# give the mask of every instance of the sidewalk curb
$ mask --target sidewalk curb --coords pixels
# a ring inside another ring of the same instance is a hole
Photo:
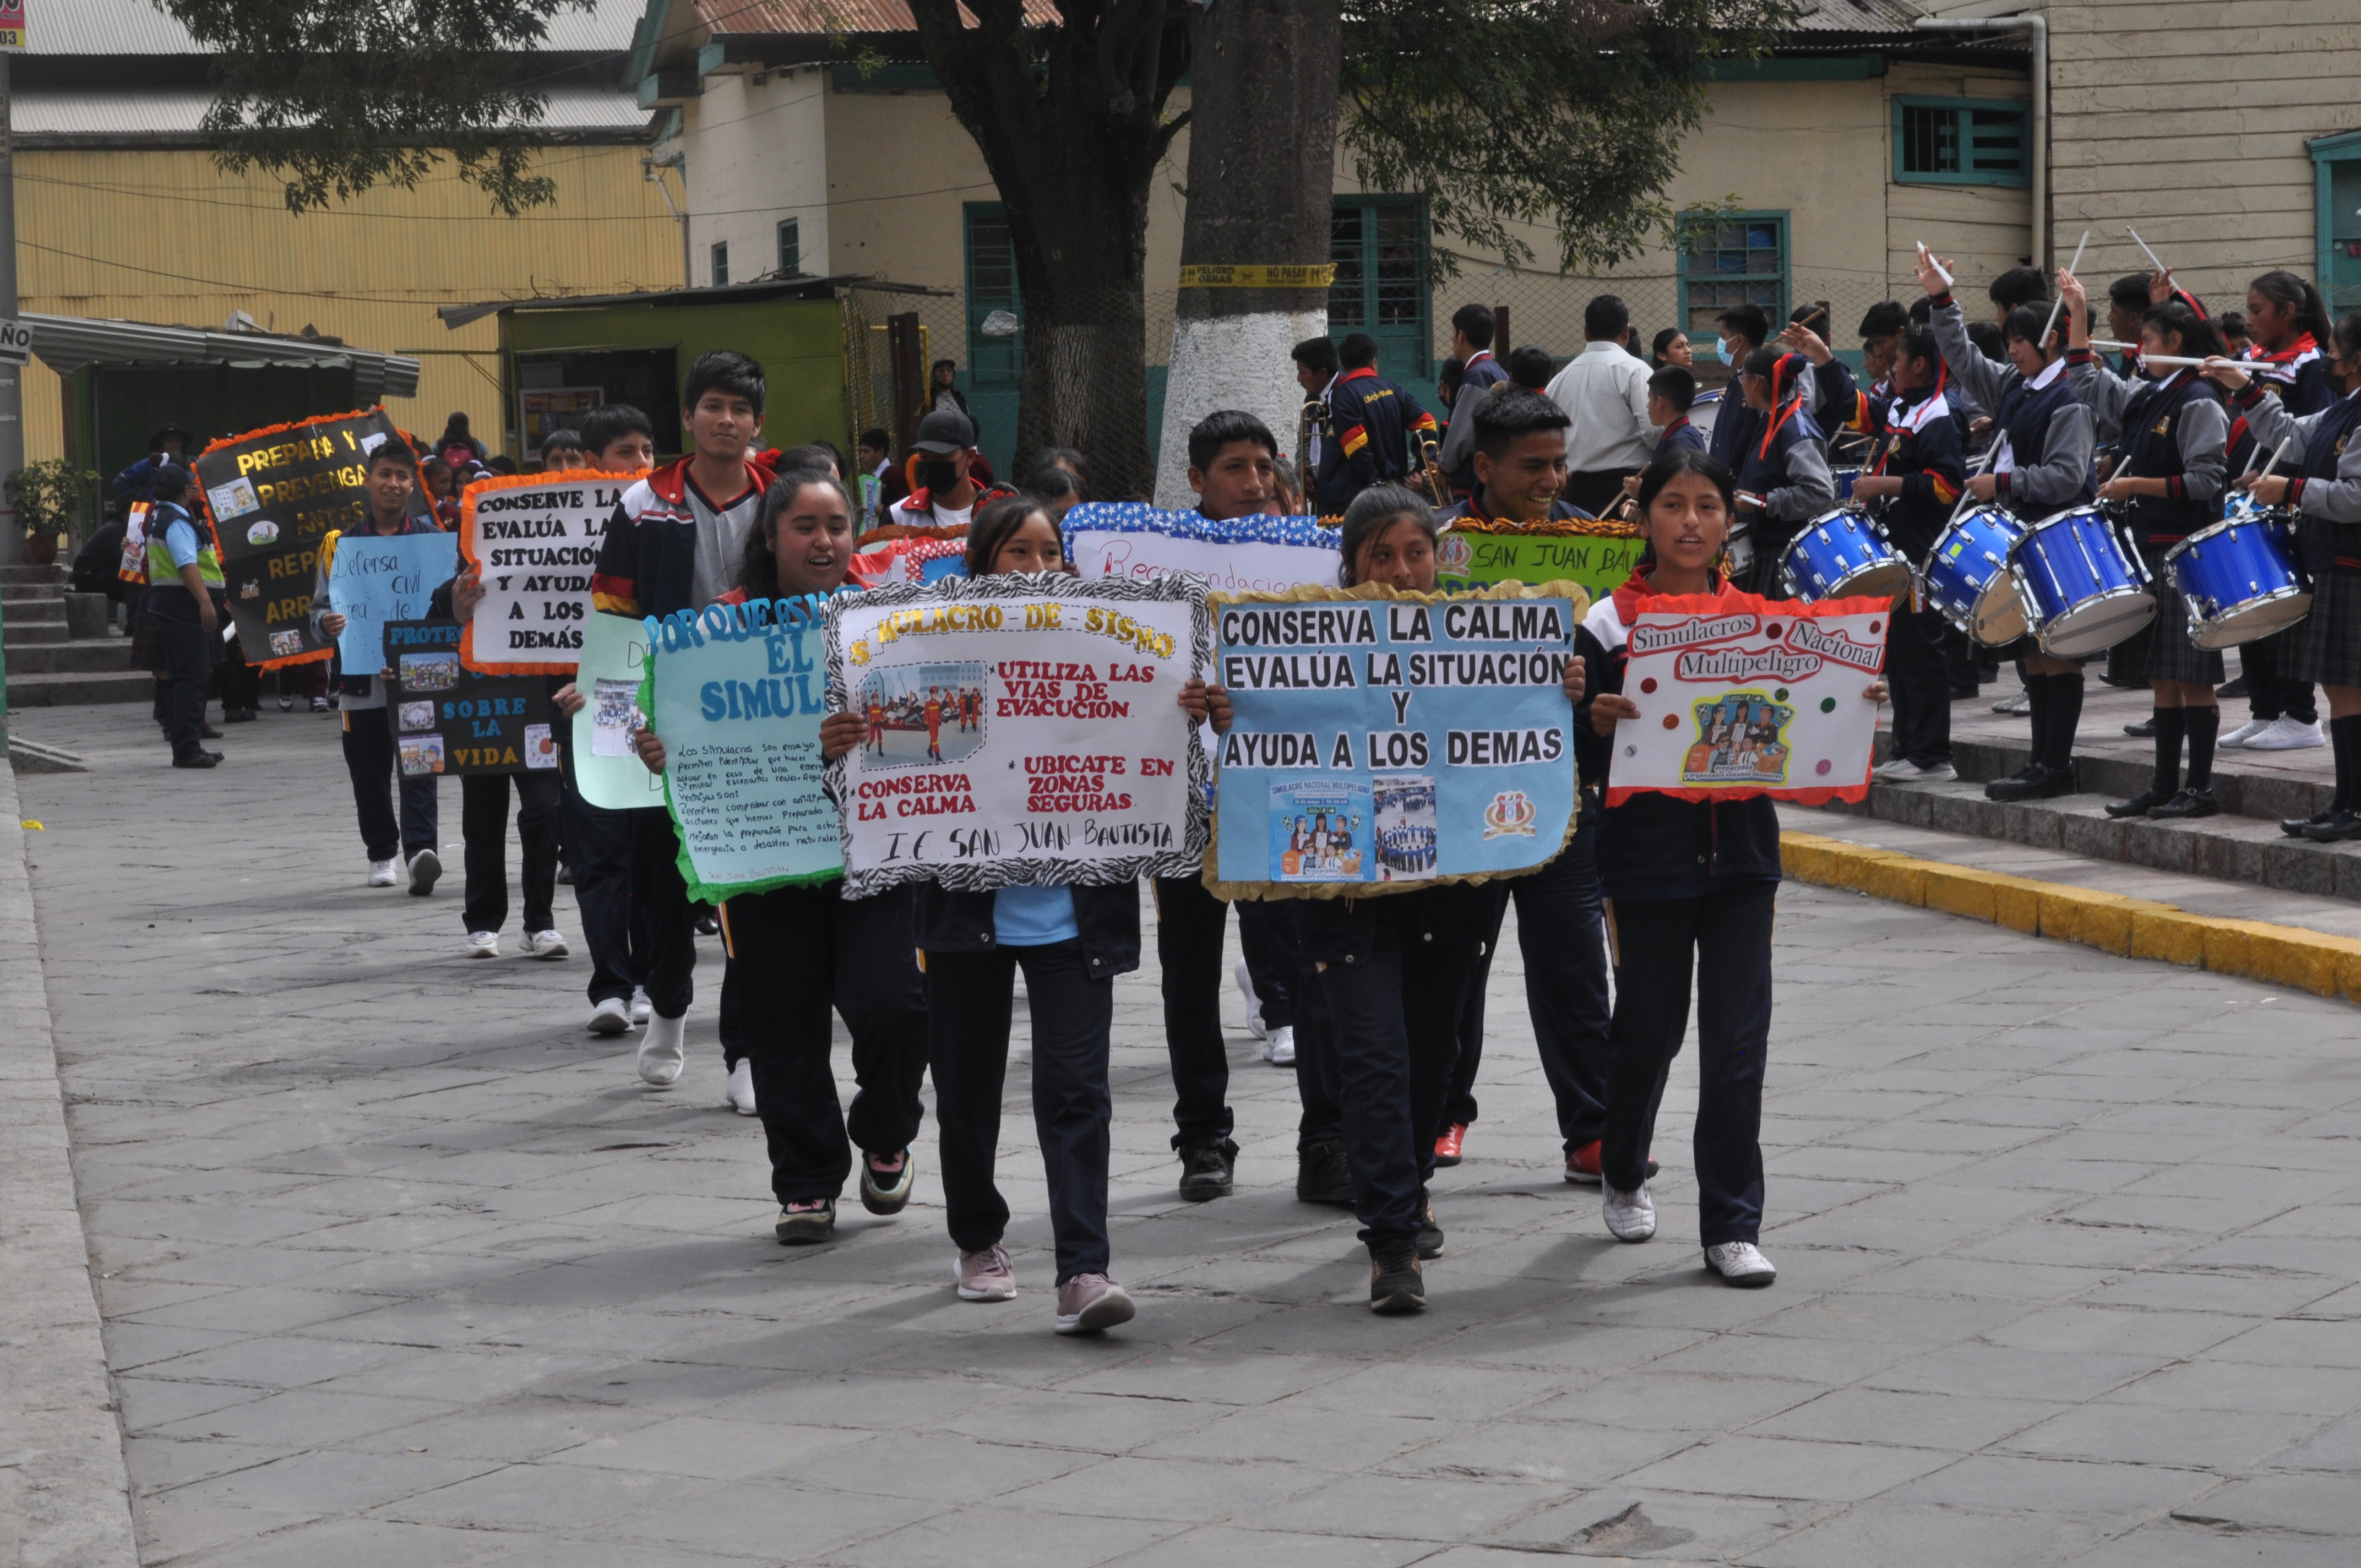
[[[2262,922],[2196,915],[2167,904],[1926,860],[1894,851],[1795,831],[1782,831],[1783,869],[1792,878],[1993,924],[2025,934],[2076,942],[2120,956],[2193,967],[2361,1003],[2361,940]]]

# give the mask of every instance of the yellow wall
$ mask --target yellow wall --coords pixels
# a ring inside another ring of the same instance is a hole
[[[237,309],[269,331],[299,332],[306,325],[372,351],[480,349],[482,358],[439,353],[423,358],[418,396],[390,400],[394,418],[431,436],[451,410],[467,411],[478,434],[491,443],[509,422],[499,408],[496,323],[490,318],[450,333],[434,313],[442,305],[510,297],[678,287],[678,235],[657,192],[643,181],[636,146],[549,148],[538,169],[556,182],[555,203],[512,220],[489,214],[486,199],[445,165],[412,191],[385,190],[298,218],[286,212],[274,179],[219,173],[207,151],[170,149],[19,151],[15,166],[20,300],[23,311],[218,328]],[[24,381],[28,459],[62,455],[60,378],[36,360]]]

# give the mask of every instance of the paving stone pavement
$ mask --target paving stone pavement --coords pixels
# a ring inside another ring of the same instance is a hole
[[[1593,1194],[1565,1187],[1510,944],[1494,974],[1480,1123],[1435,1194],[1449,1242],[1421,1318],[1375,1320],[1350,1218],[1292,1200],[1292,1085],[1233,1033],[1240,1192],[1203,1207],[1177,1201],[1153,969],[1121,982],[1116,1033],[1115,1272],[1139,1298],[1138,1320],[1097,1342],[1052,1336],[1048,1226],[1021,1068],[1012,1072],[1003,1158],[1022,1295],[1001,1307],[957,1302],[928,1147],[916,1204],[896,1222],[851,1213],[830,1247],[775,1246],[757,1126],[722,1108],[708,944],[688,1075],[671,1093],[642,1089],[623,1047],[583,1033],[585,960],[464,959],[455,882],[432,901],[367,889],[330,721],[297,715],[231,729],[222,770],[176,775],[136,708],[19,714],[23,732],[85,753],[94,772],[20,779],[49,1000],[145,1561],[150,1564],[673,1565],[810,1563],[864,1568],[1275,1563],[1505,1568],[1534,1552],[1773,1565],[2352,1563],[2361,1537],[2361,1015],[2345,1006],[1814,888],[1783,890],[1766,1134],[1773,1289],[1730,1291],[1700,1271],[1687,1147],[1693,1051],[1667,1097],[1659,1240],[1625,1247],[1605,1236]]]

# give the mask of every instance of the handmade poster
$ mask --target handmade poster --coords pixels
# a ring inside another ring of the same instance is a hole
[[[386,714],[394,732],[398,768],[402,776],[492,774],[557,769],[562,765],[546,679],[539,676],[489,676],[463,668],[459,650],[462,628],[455,619],[388,621],[383,630],[385,668],[393,672],[387,686]]]
[[[807,596],[684,612],[664,622],[647,617],[642,629],[655,651],[641,701],[666,751],[665,798],[678,831],[680,869],[693,899],[712,902],[780,886],[833,879],[842,868],[840,814],[826,792],[818,736],[826,711],[824,599]]]
[[[467,667],[493,674],[573,674],[579,661],[585,628],[592,611],[591,576],[606,526],[632,477],[584,470],[491,477],[468,485],[463,493],[458,546],[468,565],[479,573],[486,594],[464,630],[461,657]]]
[[[1206,884],[1224,899],[1367,895],[1439,882],[1477,880],[1534,870],[1558,853],[1572,833],[1576,811],[1573,709],[1563,691],[1564,670],[1588,599],[1576,586],[1558,582],[1539,589],[1507,584],[1475,594],[1403,594],[1375,586],[1210,598],[1217,681],[1231,696],[1233,726],[1218,741],[1213,849],[1203,868]]]
[[[152,510],[151,503],[144,500],[131,503],[126,511],[126,529],[118,565],[118,579],[126,582],[145,585],[148,580],[147,549],[148,522]]]
[[[1606,799],[1612,806],[1641,791],[1658,791],[1694,800],[1764,795],[1807,804],[1863,799],[1867,794],[1877,706],[1861,694],[1883,670],[1890,601],[1858,598],[1807,603],[1739,596],[1652,598],[1631,626],[1622,692],[1641,707],[1641,717],[1618,723]]]
[[[1339,530],[1320,527],[1312,517],[1253,517],[1215,522],[1196,512],[1170,510],[1137,503],[1083,503],[1070,510],[1061,522],[1067,559],[1081,577],[1142,580],[1163,572],[1184,572],[1202,579],[1213,593],[1282,592],[1300,585],[1327,586],[1339,580]]]
[[[1179,575],[1137,582],[1048,574],[954,579],[839,597],[829,606],[829,707],[865,719],[864,742],[830,766],[831,792],[841,805],[847,896],[860,897],[908,882],[931,880],[968,892],[1015,884],[1112,884],[1148,875],[1194,875],[1204,845],[1208,761],[1178,695],[1209,658],[1202,586]]]
[[[914,536],[889,540],[862,550],[852,557],[847,575],[863,588],[893,584],[926,584],[964,573],[965,539]]]
[[[648,772],[637,756],[632,733],[642,722],[639,697],[649,669],[649,640],[642,620],[598,611],[588,619],[575,683],[587,703],[571,719],[572,762],[576,788],[588,804],[612,811],[665,805],[664,779]]]
[[[365,528],[358,532],[334,536],[328,576],[329,609],[345,617],[346,623],[335,641],[343,669],[358,674],[373,673],[386,666],[381,638],[387,622],[424,618],[434,593],[456,574],[456,540],[443,532],[379,536]]]
[[[1511,532],[1496,525],[1458,521],[1437,538],[1437,587],[1451,592],[1477,588],[1505,581],[1532,585],[1568,580],[1582,587],[1594,600],[1605,598],[1629,579],[1644,543],[1635,533],[1570,532],[1576,528],[1616,529],[1622,525],[1577,521],[1533,526],[1542,532]]]
[[[401,432],[380,408],[263,428],[213,443],[193,460],[221,560],[230,613],[247,663],[268,669],[327,658],[332,650],[311,630],[310,611],[320,543],[328,532],[364,527],[368,511],[364,490],[368,454]],[[413,490],[408,509],[412,515],[428,516],[431,507],[421,488]]]

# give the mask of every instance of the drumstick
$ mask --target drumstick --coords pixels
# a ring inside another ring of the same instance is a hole
[[[2168,275],[2169,270],[2155,253],[2136,233],[2127,225],[2126,232],[2147,257],[2158,276]]]
[[[1965,477],[1971,478],[1982,474],[1996,457],[1999,439],[1996,433],[1993,439],[1971,472]],[[1955,521],[1974,498],[1963,479],[1960,499],[1946,523],[1946,528]]]
[[[2045,349],[2062,309],[2063,296],[2061,291],[2056,300],[2037,345]],[[2084,229],[2073,258],[2067,270],[2070,275],[2076,275],[2090,236],[2090,230]]]
[[[2272,471],[2293,447],[2295,444],[2295,437],[2290,436],[2283,441],[2274,454],[2257,481],[2257,486],[2268,479]]]
[[[1948,290],[1953,283],[1953,278],[1931,251],[1923,242],[1917,242],[1917,250],[1927,261]]]
[[[2204,366],[2212,362],[2208,358],[2151,355],[2143,354],[2139,355],[2142,367],[2190,367]],[[2114,340],[2092,339],[2091,348],[2139,353],[2139,345]]]

